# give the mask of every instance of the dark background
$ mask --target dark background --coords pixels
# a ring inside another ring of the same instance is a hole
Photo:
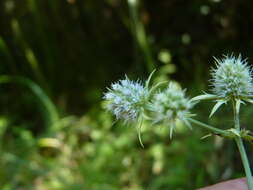
[[[180,83],[183,88],[187,88],[188,96],[192,97],[210,89],[209,70],[214,64],[213,56],[218,58],[231,53],[240,54],[252,64],[252,26],[253,21],[252,2],[248,0],[239,1],[229,0],[194,0],[190,1],[176,0],[139,1],[113,0],[56,0],[52,1],[20,0],[0,0],[0,7],[0,168],[0,187],[7,190],[18,189],[86,189],[97,190],[129,189],[134,190],[193,189],[227,179],[243,176],[243,169],[234,143],[215,136],[204,140],[199,139],[208,133],[196,127],[191,131],[180,127],[172,140],[169,139],[167,128],[158,129],[147,124],[143,132],[144,150],[139,144],[134,127],[126,127],[120,122],[113,125],[114,119],[110,114],[104,111],[102,97],[110,83],[123,78],[126,73],[132,79],[145,79],[153,69],[157,69],[154,81],[174,80]],[[209,119],[209,123],[225,128],[233,126],[231,106],[225,106],[213,119]],[[194,108],[198,118],[207,121],[212,104],[204,103]],[[250,128],[251,118],[253,112],[252,105],[243,106],[241,117],[243,126]],[[251,144],[247,144],[250,162],[252,157]]]

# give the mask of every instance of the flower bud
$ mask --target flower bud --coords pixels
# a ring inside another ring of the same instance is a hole
[[[164,90],[155,94],[153,98],[149,107],[150,110],[152,114],[152,116],[154,123],[162,123],[170,126],[170,136],[172,136],[172,133],[175,126],[176,121],[179,120],[181,121],[189,127],[191,127],[189,121],[188,123],[188,118],[192,116],[189,111],[193,106],[193,104],[189,99],[185,97],[185,91],[183,90],[175,84],[173,83],[169,83],[168,87]]]

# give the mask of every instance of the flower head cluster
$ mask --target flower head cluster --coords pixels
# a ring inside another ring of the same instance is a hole
[[[219,97],[222,98],[238,98],[252,95],[253,91],[253,85],[251,68],[247,64],[246,60],[242,60],[241,56],[236,57],[231,55],[232,56],[226,56],[220,60],[216,60],[216,66],[217,67],[212,70],[212,78],[211,80],[213,88],[213,93]]]
[[[189,122],[188,121],[189,117],[193,116],[191,115],[189,111],[193,106],[193,104],[189,99],[185,97],[185,91],[180,88],[180,87],[173,83],[169,83],[168,87],[164,90],[155,94],[151,102],[150,106],[150,110],[152,113],[152,118],[155,124],[156,123],[164,123],[170,125],[170,135],[172,135],[173,130],[175,126],[176,121],[179,120],[181,121],[189,127],[191,127]]]
[[[140,142],[142,145],[141,138],[141,128],[143,120],[145,119],[153,121],[153,124],[159,124],[161,123],[170,126],[170,135],[172,138],[172,134],[177,122],[180,121],[185,124],[189,127],[191,127],[189,119],[192,115],[190,112],[190,110],[194,105],[191,100],[185,97],[185,91],[180,88],[179,86],[174,83],[169,83],[167,87],[163,91],[158,90],[159,88],[164,82],[157,83],[156,85],[149,87],[149,83],[153,73],[151,74],[144,85],[138,81],[131,81],[127,78],[119,81],[113,84],[104,95],[104,99],[108,101],[107,109],[115,115],[117,119],[121,119],[127,122],[137,121],[138,123],[137,129]]]
[[[143,86],[139,81],[131,81],[126,77],[125,79],[115,83],[111,85],[111,88],[109,88],[107,93],[104,94],[104,99],[110,102],[107,106],[107,109],[115,115],[117,119],[122,119],[128,122],[129,121],[134,121],[138,118],[140,114],[144,109],[144,107],[147,103],[147,98],[149,97],[149,93],[148,89]]]

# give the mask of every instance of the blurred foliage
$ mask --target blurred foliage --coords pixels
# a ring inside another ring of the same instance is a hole
[[[176,0],[146,1],[142,0],[56,0],[52,1],[20,0],[0,0],[0,169],[0,189],[7,190],[35,189],[40,190],[88,189],[93,190],[161,190],[170,189],[177,190],[194,189],[223,180],[243,175],[240,159],[234,144],[215,136],[204,140],[199,139],[207,133],[197,128],[192,131],[180,127],[172,140],[168,139],[168,130],[162,126],[155,128],[146,124],[143,128],[143,140],[145,147],[141,149],[134,126],[126,126],[119,122],[115,123],[114,118],[103,110],[102,93],[111,82],[123,77],[126,72],[133,79],[139,78],[144,79],[154,68],[158,69],[154,81],[173,80],[180,82],[187,91],[189,96],[193,96],[208,88],[209,69],[213,62],[212,57],[231,52],[237,53],[241,52],[243,57],[247,56],[251,64],[253,43],[251,26],[253,15],[251,1],[213,0],[194,0],[190,1]],[[230,106],[216,113],[225,116],[212,118],[209,123],[226,128],[231,126],[221,126],[224,122],[232,125]],[[242,126],[250,127],[253,110],[251,106],[245,106],[242,115]],[[206,120],[211,104],[205,103],[194,108],[198,118]],[[247,146],[249,154],[252,159],[252,145]]]

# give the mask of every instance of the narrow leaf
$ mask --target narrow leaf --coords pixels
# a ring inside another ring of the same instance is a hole
[[[213,108],[209,116],[209,118],[213,116],[212,115],[220,108],[220,106],[227,102],[226,100],[221,100],[217,101],[217,102]]]
[[[140,122],[139,120],[137,128],[138,138],[140,143],[142,147],[143,149],[144,147],[144,146],[142,142],[141,135],[141,129],[143,122],[143,118],[144,117],[140,116]]]
[[[142,115],[144,119],[148,120],[152,120],[152,118],[144,113]]]
[[[154,69],[149,76],[146,82],[146,88],[148,88],[152,77],[154,74],[156,70],[157,69]]]
[[[206,135],[202,137],[201,136],[201,140],[205,139],[213,135],[210,133]]]
[[[190,122],[186,119],[183,117],[180,118],[185,125],[190,129],[192,130],[192,126]]]
[[[242,99],[245,100],[245,101],[250,103],[253,104],[253,100],[248,98],[246,99]]]
[[[164,84],[168,82],[169,81],[161,81],[163,82],[158,82],[156,85],[152,86],[149,92],[149,94],[151,94],[159,87]]]
[[[190,100],[192,101],[207,100],[217,99],[218,97],[216,95],[210,94],[202,94],[204,95],[200,95],[193,98]]]

